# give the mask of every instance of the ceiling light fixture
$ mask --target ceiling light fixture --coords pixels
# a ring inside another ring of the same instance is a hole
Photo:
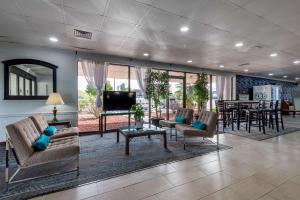
[[[285,75],[284,74],[283,78],[287,78],[289,76]]]
[[[294,78],[297,80],[299,80],[299,77]]]
[[[186,32],[190,29],[188,28],[190,27],[184,26],[180,28],[180,31],[182,32]]]
[[[49,37],[49,40],[52,42],[58,42],[58,39],[55,37]]]
[[[277,57],[279,55],[277,53],[274,53],[270,54],[270,57]]]
[[[235,44],[235,47],[242,47],[244,44],[241,42],[239,42]]]
[[[248,69],[244,69],[244,72],[248,72],[249,70]]]
[[[296,60],[292,63],[296,64],[300,64],[300,60]]]
[[[192,60],[188,60],[187,63],[192,63]]]
[[[270,76],[271,76],[275,75],[272,73],[267,74]]]
[[[223,65],[218,66],[221,68],[222,68],[226,67]]]
[[[150,56],[149,55],[149,53],[144,53],[143,55],[146,57]]]

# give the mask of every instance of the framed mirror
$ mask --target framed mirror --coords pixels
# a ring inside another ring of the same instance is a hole
[[[56,92],[56,70],[58,67],[52,64],[43,61],[31,59],[15,59],[3,61],[4,65],[4,100],[28,100],[47,99],[50,93]]]

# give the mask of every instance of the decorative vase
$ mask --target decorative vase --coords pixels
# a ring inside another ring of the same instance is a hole
[[[141,119],[142,120],[136,120],[136,128],[138,129],[142,129],[143,127],[143,123],[145,122]]]

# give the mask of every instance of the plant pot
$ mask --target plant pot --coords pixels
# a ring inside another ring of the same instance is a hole
[[[142,120],[137,120],[136,123],[136,128],[138,129],[142,129],[143,127],[144,121]]]
[[[160,120],[164,120],[164,118],[156,117],[154,117],[149,120],[151,120],[151,124],[152,124],[157,127],[159,127],[159,122]]]

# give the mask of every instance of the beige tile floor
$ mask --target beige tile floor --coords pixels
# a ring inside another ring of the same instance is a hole
[[[174,162],[107,180],[89,184],[80,187],[35,198],[35,200],[75,200],[79,199],[92,200],[200,200],[250,200],[254,199],[265,200],[300,200],[300,195],[300,131],[295,133],[289,134],[263,141],[256,141],[236,136],[225,134],[220,136],[220,142],[234,148],[223,151],[210,153],[202,156],[182,161]],[[300,118],[285,118],[285,124],[300,127]]]

